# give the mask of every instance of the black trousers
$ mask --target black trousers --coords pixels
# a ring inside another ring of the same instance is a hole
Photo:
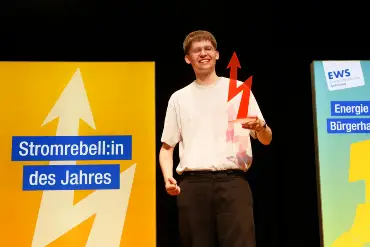
[[[251,190],[248,182],[244,177],[243,171],[224,171],[222,172],[193,172],[182,174],[179,184],[182,192],[177,196],[177,202],[179,214],[179,225],[181,241],[183,247],[255,247],[255,235],[253,211],[253,202]]]

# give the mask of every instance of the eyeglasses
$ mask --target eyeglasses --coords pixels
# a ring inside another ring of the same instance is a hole
[[[202,47],[197,47],[191,50],[191,53],[198,54],[202,53],[203,51],[207,53],[209,52],[213,52],[215,49],[211,46],[206,46]]]

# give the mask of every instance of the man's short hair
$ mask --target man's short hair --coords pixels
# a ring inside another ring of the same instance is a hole
[[[217,42],[213,34],[207,31],[201,30],[197,30],[199,31],[194,31],[188,34],[185,39],[183,43],[183,47],[185,55],[186,53],[187,55],[192,44],[192,42],[197,41],[210,41],[216,50],[217,48]]]

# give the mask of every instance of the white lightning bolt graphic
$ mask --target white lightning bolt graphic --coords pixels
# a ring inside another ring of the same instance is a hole
[[[44,191],[40,205],[39,213],[32,243],[32,247],[44,247],[72,229],[96,213],[96,216],[87,242],[85,247],[116,247],[120,245],[121,237],[125,219],[135,171],[136,163],[120,174],[120,190],[112,190],[96,191],[73,206],[74,191]],[[95,125],[87,96],[79,69],[77,70],[57,101],[42,125],[44,125],[56,118],[59,117],[59,121],[56,133],[57,136],[77,136],[79,128],[79,119],[83,120],[93,128],[95,129]],[[50,162],[50,165],[75,165],[77,161],[59,161],[57,162]]]

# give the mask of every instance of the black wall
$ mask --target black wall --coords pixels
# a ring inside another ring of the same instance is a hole
[[[356,47],[360,46],[364,32],[356,33],[355,28],[361,24],[359,8],[350,8],[347,2],[345,15],[332,4],[327,8],[322,0],[291,3],[280,1],[225,1],[218,3],[211,1],[160,1],[156,3],[152,1],[94,1],[62,1],[42,2],[18,1],[4,4],[0,9],[1,41],[0,56],[1,60],[102,61],[156,61],[156,114],[157,154],[160,146],[160,138],[168,99],[173,92],[194,80],[192,69],[183,60],[182,41],[190,31],[201,29],[210,30],[216,37],[219,43],[220,59],[216,67],[219,75],[228,76],[229,72],[226,68],[233,52],[237,53],[242,67],[238,72],[238,79],[244,80],[253,75],[252,89],[263,113],[273,132],[273,142],[267,148],[253,141],[255,161],[252,168],[247,175],[254,194],[258,247],[319,247],[319,221],[317,206],[310,72],[310,64],[313,59],[367,59],[362,56],[354,57]],[[175,198],[166,195],[162,176],[157,163],[157,234],[159,247],[173,247],[178,245],[178,235]],[[355,26],[350,24],[349,13],[356,13]]]

